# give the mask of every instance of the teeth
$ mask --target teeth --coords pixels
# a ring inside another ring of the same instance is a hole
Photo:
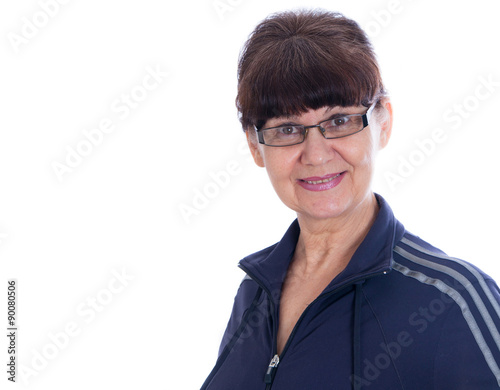
[[[340,174],[340,173],[335,176],[328,179],[321,180],[317,181],[305,181],[309,184],[317,184],[326,183],[331,181],[341,175]]]

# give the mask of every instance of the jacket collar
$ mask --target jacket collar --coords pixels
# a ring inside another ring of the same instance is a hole
[[[378,214],[374,223],[363,241],[344,270],[332,280],[323,293],[336,289],[343,285],[348,285],[377,274],[391,271],[393,259],[392,257],[393,249],[404,233],[404,227],[395,217],[387,202],[380,195],[375,194],[380,207]],[[282,285],[296,246],[300,231],[297,218],[290,226],[281,240],[276,244],[246,257],[240,261],[239,266],[255,281],[269,293],[274,299],[279,300]]]

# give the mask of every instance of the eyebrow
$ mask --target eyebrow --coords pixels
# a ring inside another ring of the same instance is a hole
[[[344,107],[342,106],[330,106],[325,110],[325,114],[329,113],[330,112],[335,109],[339,109],[340,111],[336,113],[332,114],[333,115],[349,115],[358,114],[357,112],[351,113],[345,111],[345,110],[354,109],[357,107],[355,106]],[[295,115],[285,115],[281,117],[277,117],[276,119],[290,120],[294,120],[299,116]]]
[[[303,125],[299,123],[294,121],[294,120],[298,119],[296,115],[292,115],[290,116],[284,116],[280,118],[274,118],[277,119],[277,123],[274,125],[268,127],[279,127],[289,125]],[[322,119],[322,120],[317,123],[319,123],[330,120],[336,118],[345,116],[350,115],[354,115],[345,112],[339,111],[341,112],[334,113],[325,119]],[[333,109],[333,107],[328,109],[327,109],[325,113],[327,113]],[[345,107],[340,107],[343,108]]]
[[[346,107],[340,106],[335,106],[331,107],[327,107],[325,113],[327,113],[338,107],[341,111],[335,114],[350,115],[357,114],[359,113],[346,113],[341,110],[352,109],[357,108],[357,106],[350,106]]]

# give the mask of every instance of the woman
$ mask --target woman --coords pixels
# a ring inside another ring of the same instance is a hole
[[[493,280],[468,263],[447,257],[444,253],[406,231],[381,196],[373,193],[370,187],[376,153],[388,143],[392,127],[391,103],[384,89],[376,59],[367,37],[355,22],[338,14],[321,11],[299,11],[272,15],[258,25],[243,48],[239,64],[237,106],[250,149],[257,165],[266,169],[274,189],[285,205],[296,211],[297,217],[279,243],[242,259],[240,266],[247,274],[240,286],[214,369],[201,388],[206,390],[305,389],[491,389],[500,387],[500,319],[499,290]]]

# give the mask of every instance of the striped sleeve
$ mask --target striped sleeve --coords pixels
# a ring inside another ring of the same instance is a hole
[[[500,388],[500,296],[498,287],[493,280],[471,264],[459,259],[449,257],[433,248],[416,237],[406,234],[394,250],[400,256],[395,256],[394,270],[435,290],[445,299],[454,304],[447,314],[447,320],[443,326],[436,351],[434,376],[437,389],[487,389]]]

